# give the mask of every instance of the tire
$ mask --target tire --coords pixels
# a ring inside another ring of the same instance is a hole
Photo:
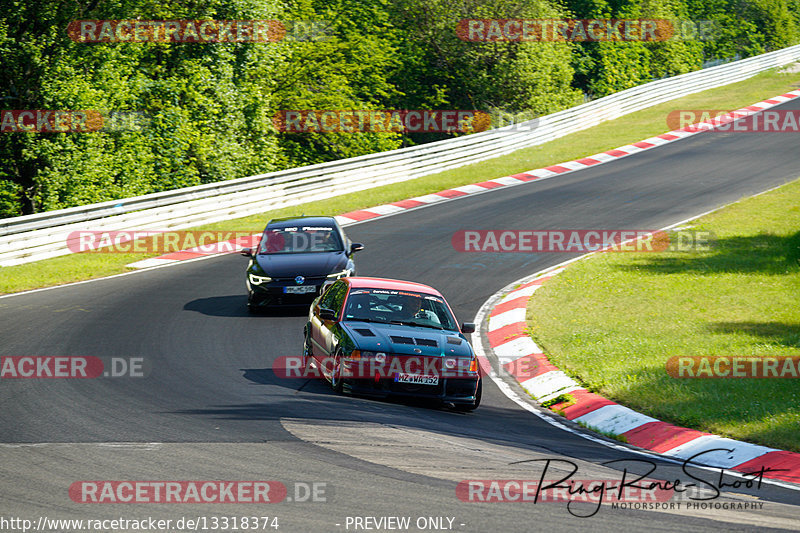
[[[304,341],[302,359],[302,363],[304,371],[304,374],[307,374],[310,368],[311,363],[312,359],[312,354],[310,338],[308,334],[306,329],[304,332]]]
[[[247,307],[248,312],[252,314],[257,314],[259,310],[258,304],[254,298],[254,294],[251,290],[248,294]]]
[[[335,393],[343,393],[343,383],[341,377],[341,362],[342,356],[341,351],[337,351],[334,356],[334,361],[333,368],[331,372],[330,384]]]
[[[479,378],[477,391],[476,393],[476,397],[473,403],[469,404],[455,404],[455,410],[463,412],[469,412],[475,410],[479,406],[481,402],[482,392],[482,378]]]

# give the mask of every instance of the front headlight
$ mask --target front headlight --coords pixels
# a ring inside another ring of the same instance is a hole
[[[272,278],[265,276],[259,276],[252,274],[248,274],[249,280],[251,284],[255,285],[259,285],[264,283],[268,283],[272,281]]]
[[[331,279],[335,280],[340,278],[349,276],[351,274],[351,270],[349,269],[345,269],[343,270],[338,272],[332,273],[327,275],[327,279]]]
[[[382,352],[367,351],[353,350],[348,358],[348,359],[353,360],[370,359],[374,358],[377,362],[381,363],[385,361],[386,357],[386,353]]]
[[[478,372],[478,360],[474,357],[470,358],[458,357],[446,357],[443,361],[443,369],[447,372],[455,371],[457,376],[471,375]]]

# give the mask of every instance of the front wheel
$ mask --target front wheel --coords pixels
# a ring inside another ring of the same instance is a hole
[[[261,302],[255,296],[254,291],[249,291],[248,294],[247,305],[247,309],[249,313],[256,314],[259,312]]]
[[[304,341],[302,357],[302,365],[305,374],[309,371],[311,363],[313,356],[311,345],[310,336],[304,331]]]
[[[479,378],[478,385],[474,402],[470,404],[456,404],[454,408],[458,411],[467,412],[475,410],[479,406],[481,402],[482,392],[482,378]]]
[[[333,367],[331,373],[330,383],[333,390],[337,393],[343,393],[343,384],[341,376],[342,370],[342,355],[340,351],[337,351],[334,356]]]

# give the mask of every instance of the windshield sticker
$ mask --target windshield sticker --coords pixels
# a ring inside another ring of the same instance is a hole
[[[443,300],[436,296],[426,295],[399,290],[375,289],[358,289],[358,292],[353,291],[349,294],[364,294],[368,293],[375,294],[380,294],[415,297],[438,302],[443,302]]]

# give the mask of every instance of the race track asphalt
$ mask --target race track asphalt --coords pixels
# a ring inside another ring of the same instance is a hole
[[[798,491],[770,485],[724,493],[714,502],[764,503],[756,510],[695,509],[623,510],[605,506],[590,518],[590,503],[567,507],[566,503],[469,503],[458,500],[455,489],[459,481],[474,479],[538,479],[544,463],[534,459],[554,459],[548,475],[564,472],[569,460],[579,467],[575,479],[619,479],[625,466],[634,472],[645,464],[602,462],[643,458],[558,429],[514,404],[487,378],[481,408],[467,415],[428,405],[337,396],[320,380],[278,379],[270,369],[277,357],[300,354],[305,313],[303,308],[252,316],[245,311],[244,257],[229,255],[0,299],[0,355],[142,357],[150,370],[145,378],[2,380],[0,384],[0,513],[5,517],[89,518],[278,516],[281,531],[354,531],[354,516],[375,516],[451,517],[453,531],[572,531],[589,527],[599,532],[634,531],[798,530]],[[656,229],[793,180],[800,174],[796,135],[709,132],[572,174],[479,194],[349,226],[346,233],[367,248],[357,255],[358,274],[412,280],[433,285],[445,295],[460,321],[471,321],[484,301],[507,283],[575,256],[567,253],[518,254],[460,253],[450,243],[455,231],[476,229]],[[277,480],[288,486],[290,499],[302,495],[304,483],[325,484],[324,501],[265,504],[79,504],[69,499],[68,486],[79,480]],[[655,478],[691,481],[680,465],[656,460]],[[47,268],[46,261],[30,265],[31,271]],[[782,109],[798,109],[800,103],[788,102]],[[694,474],[712,481],[713,472]]]

